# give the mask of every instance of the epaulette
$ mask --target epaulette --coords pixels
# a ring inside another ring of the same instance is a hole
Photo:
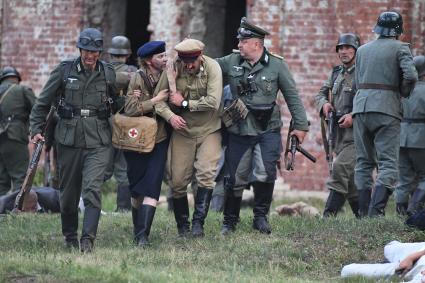
[[[272,56],[282,60],[284,60],[284,57],[270,52],[269,54]]]
[[[240,53],[240,50],[238,49],[234,49],[233,48],[232,53]]]

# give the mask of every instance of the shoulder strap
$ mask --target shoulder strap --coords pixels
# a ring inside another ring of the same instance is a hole
[[[4,91],[2,95],[1,93],[0,100],[0,104],[1,104],[7,95],[8,94],[10,93],[10,90],[16,86],[16,84],[12,84],[10,87],[5,90],[5,93]]]
[[[338,66],[333,67],[332,74],[332,87],[335,82],[339,73],[340,73],[342,69],[342,65],[338,65]]]
[[[146,86],[147,87],[150,94],[153,95],[153,87],[149,79],[146,74],[145,74],[143,70],[138,70],[139,75],[140,75],[144,82]]]

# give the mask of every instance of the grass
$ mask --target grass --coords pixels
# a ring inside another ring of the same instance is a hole
[[[272,235],[263,235],[253,231],[251,227],[252,211],[244,208],[241,213],[241,220],[235,233],[225,238],[218,235],[223,215],[211,211],[206,222],[206,237],[201,239],[178,239],[173,215],[163,208],[157,210],[150,238],[152,243],[151,247],[144,249],[136,248],[132,241],[132,225],[130,213],[113,214],[115,198],[114,193],[108,193],[103,197],[104,210],[112,212],[102,216],[99,227],[96,249],[93,254],[83,255],[77,251],[68,251],[64,248],[61,232],[59,215],[40,214],[36,215],[10,215],[0,218],[0,282],[214,282],[376,282],[362,278],[340,279],[339,274],[343,265],[354,262],[383,262],[383,246],[388,242],[395,239],[401,241],[425,241],[425,233],[406,228],[402,220],[391,214],[384,218],[374,219],[356,220],[347,212],[333,219],[280,217],[272,213],[270,220],[273,230]],[[315,205],[323,207],[322,201],[314,200]],[[390,206],[388,212],[394,211],[394,207]]]

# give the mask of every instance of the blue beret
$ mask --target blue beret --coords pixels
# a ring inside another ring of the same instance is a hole
[[[165,52],[165,42],[163,41],[150,41],[139,47],[139,48],[137,52],[137,56],[141,58],[149,57],[153,55]]]

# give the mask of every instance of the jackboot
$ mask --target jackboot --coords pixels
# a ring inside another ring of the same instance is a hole
[[[177,224],[178,232],[179,236],[185,237],[189,234],[190,230],[189,213],[189,209],[187,196],[182,197],[184,198],[173,198],[173,206],[175,218]]]
[[[358,210],[359,218],[367,217],[368,215],[369,208],[371,197],[371,190],[369,189],[361,189],[363,190],[358,190],[358,205],[359,209]]]
[[[137,223],[135,227],[135,238],[139,247],[145,247],[149,245],[148,237],[149,237],[151,227],[155,213],[156,209],[156,207],[148,205],[143,205],[139,208],[137,218]]]
[[[413,194],[410,200],[408,207],[407,212],[409,215],[413,215],[414,214],[423,208],[423,204],[425,200],[425,190],[420,190],[422,189],[417,188]]]
[[[407,212],[408,207],[408,203],[404,203],[405,202],[401,203],[396,203],[396,212],[398,216],[402,216],[403,217],[408,215],[408,210]]]
[[[330,190],[330,192],[324,209],[323,216],[324,217],[336,216],[343,206],[345,202],[345,198],[344,194],[341,193],[334,190]]]
[[[133,230],[133,234],[135,237],[136,233],[136,227],[138,223],[138,209],[136,209],[136,208],[132,206],[131,210],[132,214]],[[134,239],[137,244],[137,242],[136,237],[135,239]]]
[[[226,192],[224,203],[223,216],[223,223],[221,229],[221,235],[226,235],[234,231],[235,231],[236,226],[239,221],[239,216],[241,205],[242,197],[235,197],[233,191],[229,192]]]
[[[131,195],[130,190],[128,185],[122,185],[117,187],[117,207],[116,211],[119,212],[126,212],[130,210],[131,208]]]
[[[80,242],[80,246],[81,252],[85,253],[89,253],[93,251],[94,245],[94,241],[96,237],[101,210],[97,208],[90,207],[86,207],[84,213],[84,218],[83,223],[82,234]]]
[[[379,185],[376,185],[374,190],[372,194],[371,201],[369,208],[368,216],[370,217],[385,216],[385,209],[388,199],[392,192],[382,185],[377,184]]]
[[[348,202],[353,213],[356,218],[360,218],[359,211],[359,202],[358,198],[353,198],[355,199],[349,199]]]
[[[271,228],[268,222],[267,218],[272,200],[273,193],[274,187],[274,183],[253,182],[254,194],[254,205],[253,214],[254,212],[253,228],[261,233],[270,234],[271,232]]]
[[[192,236],[197,237],[204,237],[204,230],[203,225],[208,213],[213,189],[207,189],[202,187],[198,187],[198,188],[195,200],[193,217],[192,220]]]
[[[74,213],[61,213],[62,233],[64,235],[65,239],[65,247],[73,249],[73,248],[77,249],[79,248],[78,235],[77,236],[78,224],[78,212]]]

